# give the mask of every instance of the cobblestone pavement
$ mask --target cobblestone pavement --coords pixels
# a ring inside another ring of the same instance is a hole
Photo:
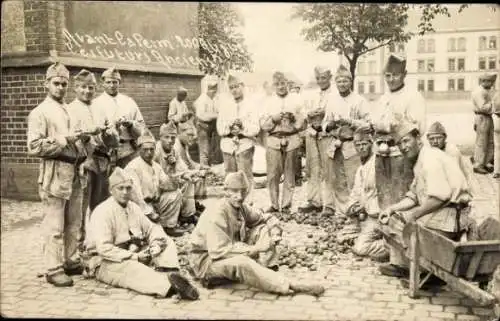
[[[2,200],[1,241],[1,278],[0,305],[2,316],[11,317],[158,318],[183,319],[231,319],[307,320],[430,320],[483,321],[493,319],[491,308],[479,307],[462,295],[445,290],[438,293],[423,292],[419,299],[410,299],[398,280],[380,275],[376,264],[366,260],[361,261],[347,255],[335,265],[320,264],[318,270],[313,272],[295,268],[291,270],[284,267],[281,271],[290,277],[322,282],[327,288],[325,295],[319,298],[304,295],[282,296],[260,292],[243,285],[231,285],[211,290],[203,289],[198,283],[201,293],[201,301],[187,302],[171,299],[159,299],[137,294],[129,290],[113,288],[96,281],[75,277],[75,286],[71,288],[56,288],[46,283],[44,278],[37,278],[37,273],[41,271],[41,254],[39,224],[41,220],[40,203]],[[480,195],[475,202],[476,216],[480,221],[490,215],[497,215],[495,201],[498,189],[491,176],[477,176],[474,184]],[[316,231],[315,227],[285,222],[285,237],[291,245],[307,242],[307,234]],[[256,204],[263,207],[267,205],[268,195],[266,189],[258,189],[255,195]],[[300,204],[304,197],[304,187],[296,190],[295,205]],[[204,203],[209,207],[215,200],[207,199]]]

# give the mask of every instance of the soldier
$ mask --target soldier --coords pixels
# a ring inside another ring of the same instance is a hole
[[[261,119],[261,129],[268,134],[265,139],[266,150],[267,180],[271,201],[271,205],[265,212],[290,212],[292,203],[293,191],[295,184],[295,164],[297,160],[297,154],[301,144],[301,140],[298,134],[304,125],[304,119],[302,115],[302,107],[297,95],[290,95],[287,86],[287,80],[282,72],[276,72],[273,76],[273,83],[276,90],[275,94],[265,101],[264,106],[264,113]],[[283,191],[280,208],[279,193],[280,177],[284,176]]]
[[[199,299],[199,292],[188,280],[179,273],[179,265],[177,251],[174,241],[167,236],[158,225],[152,223],[144,216],[140,207],[136,204],[130,201],[133,185],[132,179],[127,172],[117,167],[109,178],[111,196],[105,201],[97,206],[91,218],[86,243],[86,251],[85,262],[87,278],[95,277],[99,281],[117,287],[125,288],[147,295],[153,295],[162,298],[178,293],[181,299],[194,300]]]
[[[248,198],[252,201],[251,197],[253,189],[253,160],[255,148],[256,138],[260,130],[259,121],[253,110],[252,101],[244,95],[244,85],[241,80],[229,74],[228,81],[228,85],[232,95],[232,99],[229,98],[221,100],[219,115],[217,122],[217,130],[221,138],[221,149],[223,153],[225,173],[243,171],[250,183]]]
[[[199,222],[192,234],[190,239],[191,247],[189,258],[195,277],[201,279],[203,286],[210,287],[215,279],[226,279],[241,282],[264,291],[285,294],[302,292],[318,296],[324,292],[324,287],[317,285],[310,285],[288,279],[278,272],[278,255],[276,246],[281,238],[281,230],[278,218],[252,208],[243,203],[249,189],[249,187],[245,173],[240,172],[227,174],[224,183],[226,195],[217,206],[202,214]]]
[[[172,120],[176,123],[185,122],[191,119],[193,115],[192,111],[188,108],[186,103],[187,93],[187,89],[182,86],[178,88],[176,97],[175,97],[169,102],[168,116],[167,120]]]
[[[132,177],[134,184],[134,188],[131,200],[140,206],[146,216],[154,222],[158,221],[168,235],[176,237],[181,235],[186,231],[177,226],[180,215],[190,216],[196,214],[193,212],[189,213],[181,211],[183,196],[174,181],[165,173],[160,165],[153,160],[155,154],[156,142],[150,131],[146,131],[138,140],[139,152],[140,156],[130,162],[125,169]]]
[[[424,145],[421,140],[419,131],[414,123],[403,123],[396,133],[395,138],[404,157],[413,161],[414,179],[408,192],[402,200],[385,208],[378,217],[382,223],[387,223],[388,217],[398,212],[405,222],[416,222],[454,241],[458,241],[464,231],[468,228],[471,196],[469,187],[465,177],[457,162],[439,149]],[[381,273],[388,276],[403,277],[408,277],[407,262],[399,252],[390,247],[390,263],[378,267]]]
[[[476,138],[474,154],[474,172],[481,174],[487,174],[493,170],[492,162],[493,163],[494,146],[493,137],[493,120],[492,116],[493,104],[493,98],[496,91],[494,87],[497,75],[494,73],[487,73],[480,77],[480,87],[471,94],[474,107],[475,118],[474,125],[474,129],[476,132]]]
[[[89,145],[89,150],[86,150],[87,154],[87,158],[82,166],[85,172],[82,181],[84,187],[82,212],[83,211],[81,243],[84,239],[86,220],[95,207],[109,196],[108,185],[108,181],[110,162],[110,155],[111,149],[118,146],[119,139],[117,131],[112,127],[100,128],[96,120],[98,116],[94,115],[91,107],[94,96],[97,83],[94,74],[87,70],[83,69],[74,77],[76,98],[68,106],[71,122],[74,126],[73,130],[78,131],[85,131],[89,133],[93,133],[92,138],[93,143]]]
[[[323,210],[322,214],[327,215],[334,213],[335,209],[333,194],[334,196],[333,173],[327,169],[327,151],[333,140],[333,133],[324,131],[326,126],[324,123],[325,114],[325,110],[328,105],[333,103],[336,99],[335,95],[337,94],[331,86],[331,81],[332,75],[330,69],[323,67],[316,67],[315,70],[316,81],[321,90],[305,97],[305,112],[307,116],[306,143],[306,163],[308,179],[307,186],[307,203],[297,209],[301,212],[306,213]]]
[[[328,173],[333,173],[335,208],[338,214],[345,214],[350,192],[354,183],[355,172],[360,165],[359,157],[356,157],[356,152],[353,141],[353,132],[358,128],[363,128],[370,129],[370,124],[368,114],[367,102],[362,96],[352,91],[352,75],[346,67],[340,65],[335,76],[335,80],[338,91],[338,95],[334,96],[335,100],[326,106],[325,114],[326,132],[332,132],[334,137],[328,149],[325,165]],[[334,215],[330,208],[326,208],[327,215]]]
[[[142,133],[145,126],[143,117],[135,101],[130,97],[119,92],[119,88],[121,84],[121,76],[118,70],[113,67],[104,71],[100,77],[103,83],[104,91],[101,95],[97,97],[91,107],[94,115],[99,115],[97,122],[99,126],[116,126],[120,139],[119,145],[115,152],[116,166],[123,168],[133,159],[137,156],[136,147],[136,140]]]
[[[493,178],[500,178],[500,92],[496,91],[493,101],[493,113],[492,111],[494,138],[494,173]]]
[[[451,143],[447,142],[447,134],[445,129],[443,125],[439,122],[434,122],[427,131],[427,138],[430,146],[437,148],[443,151],[455,159],[459,165],[463,173],[467,180],[468,186],[472,186],[473,169],[471,164],[469,160],[465,158],[459,150],[457,146]]]
[[[389,89],[376,103],[377,107],[375,113],[371,115],[375,130],[388,133],[394,133],[398,125],[403,122],[410,122],[416,124],[421,134],[425,132],[426,126],[426,103],[421,93],[416,90],[405,85],[405,79],[407,74],[406,65],[406,59],[393,54],[391,54],[384,69],[384,75],[386,83]]]
[[[69,275],[81,273],[81,268],[72,259],[77,250],[81,231],[82,219],[82,206],[83,184],[80,172],[80,165],[87,159],[85,150],[91,142],[91,136],[86,132],[86,128],[81,128],[81,132],[74,131],[82,121],[78,116],[74,117],[78,113],[70,113],[69,108],[64,101],[69,80],[69,72],[63,64],[56,63],[47,68],[45,86],[48,90],[48,94],[44,101],[30,112],[28,118],[27,146],[29,155],[41,158],[40,170],[38,182],[44,217],[42,222],[43,248],[47,282],[59,287],[72,286],[73,282]]]
[[[165,173],[169,176],[176,186],[183,193],[183,200],[181,208],[181,215],[180,220],[184,219],[184,223],[196,223],[196,219],[205,208],[199,201],[206,197],[206,190],[205,177],[210,168],[196,163],[192,160],[188,152],[189,146],[193,143],[196,138],[194,134],[194,128],[187,123],[181,124],[177,128],[171,120],[170,122],[160,127],[160,140],[156,143],[156,147],[154,161],[160,164]]]
[[[361,231],[353,246],[353,253],[362,256],[367,256],[376,261],[384,261],[388,260],[389,254],[379,228],[378,218],[380,211],[378,199],[378,193],[376,184],[375,165],[376,157],[373,152],[373,139],[371,134],[364,128],[357,128],[354,134],[354,144],[361,161],[361,165],[357,170],[355,176],[354,184],[350,194],[350,201],[346,211],[347,216],[352,217],[356,220],[360,221]]]
[[[198,140],[200,159],[200,164],[204,166],[208,166],[212,163],[210,157],[211,154],[214,149],[219,149],[218,142],[219,141],[217,133],[216,125],[218,113],[218,107],[219,101],[217,96],[218,86],[216,79],[209,79],[207,83],[207,89],[202,91],[202,93],[194,103],[195,111],[196,111]]]

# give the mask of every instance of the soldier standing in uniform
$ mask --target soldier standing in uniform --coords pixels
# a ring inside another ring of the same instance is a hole
[[[250,202],[252,202],[253,180],[253,158],[255,149],[256,137],[260,131],[259,121],[253,110],[252,101],[244,95],[244,85],[241,80],[229,74],[228,81],[228,85],[232,95],[232,99],[222,99],[220,105],[219,115],[217,119],[217,130],[221,138],[220,146],[223,153],[225,173],[235,172],[240,170],[244,172],[250,184],[249,196]]]
[[[335,212],[334,197],[333,173],[328,173],[326,166],[328,160],[327,151],[333,139],[333,133],[324,131],[326,126],[324,123],[326,106],[333,103],[337,94],[331,85],[331,81],[332,75],[330,69],[323,67],[316,67],[315,70],[316,81],[321,90],[305,97],[305,112],[307,116],[306,143],[306,163],[308,179],[307,184],[307,203],[299,208],[300,212],[306,213],[323,210],[322,214],[329,215]]]
[[[341,64],[335,76],[335,80],[338,91],[334,101],[326,107],[325,114],[326,132],[332,132],[335,138],[332,142],[327,153],[328,157],[325,165],[328,173],[333,173],[335,208],[338,214],[345,214],[350,192],[354,183],[354,177],[357,169],[361,164],[354,147],[353,138],[354,129],[363,128],[370,129],[367,104],[365,98],[352,91],[352,76],[348,70]],[[334,214],[329,211],[328,214]],[[326,210],[331,211],[328,207]]]
[[[178,88],[176,97],[171,100],[169,104],[168,115],[168,120],[172,120],[176,123],[189,121],[193,115],[193,112],[188,108],[186,102],[187,94],[187,89],[182,86]]]
[[[94,100],[92,107],[95,111],[94,115],[99,115],[98,124],[100,126],[112,125],[116,127],[119,133],[120,140],[119,145],[115,152],[116,166],[123,168],[133,159],[137,156],[136,145],[136,141],[144,129],[145,125],[143,117],[135,101],[130,97],[119,92],[119,88],[121,83],[121,76],[118,70],[111,68],[104,71],[101,76],[103,82],[104,92]]]
[[[271,206],[267,210],[267,212],[290,212],[292,203],[293,191],[295,184],[295,173],[297,157],[301,142],[298,132],[303,129],[304,121],[301,103],[297,95],[293,95],[289,94],[287,86],[287,80],[282,72],[276,72],[273,76],[273,82],[276,89],[276,93],[265,101],[264,107],[264,114],[261,118],[261,127],[267,134],[265,138],[267,171],[267,179],[271,202]],[[284,176],[283,191],[280,208],[279,188],[281,175]]]
[[[217,96],[218,84],[215,79],[208,79],[206,92],[202,92],[201,94],[194,103],[195,111],[196,111],[198,140],[200,159],[200,164],[204,166],[209,166],[214,161],[210,159],[210,155],[213,155],[213,150],[219,148],[216,143],[219,141],[217,133],[216,125],[218,113],[218,105],[219,101]]]
[[[86,155],[85,149],[91,141],[91,136],[87,133],[74,131],[78,124],[73,123],[84,120],[78,119],[72,119],[68,106],[64,101],[69,80],[69,72],[64,65],[57,63],[52,65],[47,69],[45,85],[48,91],[48,95],[43,102],[30,112],[28,119],[27,146],[29,155],[41,158],[38,182],[44,217],[41,225],[43,232],[43,253],[45,264],[47,282],[59,287],[72,286],[73,282],[69,275],[81,273],[81,267],[76,267],[72,259],[77,251],[81,231],[83,187],[80,166],[85,161]]]
[[[480,87],[472,93],[472,99],[474,107],[475,118],[474,125],[474,129],[476,132],[476,138],[474,156],[474,172],[481,174],[486,174],[493,170],[493,166],[492,166],[494,154],[493,129],[493,120],[492,116],[493,104],[493,98],[496,91],[494,87],[497,75],[492,73],[483,75],[480,78]]]

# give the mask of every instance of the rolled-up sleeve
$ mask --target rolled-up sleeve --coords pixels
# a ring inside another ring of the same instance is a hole
[[[446,172],[441,163],[434,159],[433,159],[425,169],[424,173],[425,177],[425,188],[427,196],[436,198],[442,201],[447,201],[451,199],[452,193],[452,187],[446,175]]]

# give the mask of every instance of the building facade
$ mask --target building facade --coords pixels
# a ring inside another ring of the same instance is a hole
[[[179,86],[188,88],[188,106],[199,96],[201,74],[198,70],[198,49],[193,44],[198,34],[191,27],[197,16],[197,3],[94,2],[80,1],[46,1],[24,0],[24,1],[2,1],[1,84],[1,196],[38,199],[37,174],[40,159],[27,156],[27,116],[46,96],[44,81],[47,67],[56,61],[66,64],[72,76],[84,67],[92,71],[99,77],[103,70],[113,66],[120,70],[122,78],[122,92],[134,98],[142,111],[146,124],[156,136],[161,123],[166,120],[169,101],[174,97]],[[66,102],[70,102],[75,98],[71,82]],[[103,91],[99,87],[97,96]]]
[[[358,60],[355,84],[355,90],[368,96],[378,96],[387,90],[382,71],[385,63],[389,55],[394,52],[406,56],[408,74],[406,83],[422,92],[427,98],[444,99],[467,99],[478,84],[479,75],[486,71],[498,73],[500,53],[500,10],[495,11],[485,5],[472,5],[459,14],[453,8],[451,17],[438,17],[433,24],[436,31],[422,36],[416,36],[406,43],[382,47],[364,55]],[[410,12],[409,25],[410,30],[416,30],[419,17],[418,12]],[[495,84],[500,89],[500,81]]]

